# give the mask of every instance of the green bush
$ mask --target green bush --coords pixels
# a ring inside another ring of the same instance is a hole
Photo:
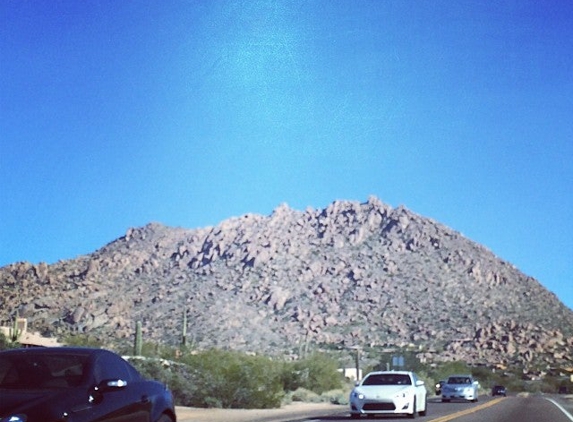
[[[284,391],[295,391],[300,388],[303,388],[314,392],[320,395],[326,391],[342,388],[343,378],[338,369],[338,364],[335,360],[324,354],[316,353],[307,358],[292,362],[285,363],[282,376]]]
[[[303,360],[291,362],[277,361],[264,357],[229,351],[211,350],[198,353],[186,351],[182,356],[168,353],[169,360],[154,358],[134,357],[129,360],[145,377],[159,380],[168,385],[172,392],[177,405],[198,407],[237,408],[275,408],[280,406],[284,400],[312,402],[341,402],[346,394],[338,392],[342,385],[342,376],[337,370],[337,363],[325,355],[317,354]]]
[[[321,396],[325,402],[341,405],[349,405],[349,400],[350,390],[339,389],[335,390],[324,392]]]
[[[0,333],[0,350],[4,350],[14,348],[20,347],[20,344],[17,342],[13,342],[2,333]]]
[[[457,374],[469,374],[472,372],[470,367],[464,362],[456,361],[451,362],[447,362],[442,364],[434,371],[433,376],[437,381],[447,379],[450,375]]]
[[[294,391],[288,393],[288,401],[297,402],[312,402],[310,403],[322,402],[323,400],[320,395],[314,392],[301,387]]]
[[[70,346],[85,347],[89,347],[100,348],[104,346],[101,341],[95,337],[82,333],[78,333],[76,334],[71,334],[65,337],[63,341],[66,345]]]
[[[170,361],[137,357],[129,358],[130,363],[146,378],[160,381],[167,385],[173,394],[174,400],[177,405],[192,406],[193,398],[197,395],[196,386],[193,382],[193,374],[191,370],[187,365],[174,363]]]
[[[281,381],[280,367],[268,358],[226,351],[213,350],[193,355],[188,355],[185,359],[185,363],[193,369],[192,378],[196,387],[195,396],[192,405],[202,407],[245,408],[270,408],[279,407],[284,394]]]

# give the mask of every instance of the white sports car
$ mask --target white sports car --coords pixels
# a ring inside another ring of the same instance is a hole
[[[350,395],[350,413],[352,418],[358,418],[362,415],[383,415],[406,414],[413,418],[418,413],[423,416],[427,411],[427,392],[423,381],[419,379],[415,373],[404,371],[370,372],[353,390]]]

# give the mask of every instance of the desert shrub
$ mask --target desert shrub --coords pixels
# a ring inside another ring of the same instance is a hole
[[[177,405],[185,405],[189,406],[196,394],[196,386],[192,381],[192,374],[190,369],[187,365],[175,363],[159,359],[152,359],[137,357],[133,357],[128,360],[145,378],[157,380],[167,385],[173,394],[174,400]]]
[[[344,405],[348,405],[350,391],[348,390],[340,389],[332,390],[318,394],[304,388],[300,388],[294,391],[288,392],[283,400],[283,403],[299,402],[312,403],[328,403]]]
[[[85,347],[92,347],[99,348],[103,346],[102,342],[95,337],[84,333],[77,333],[75,334],[71,334],[65,337],[63,341],[66,345],[70,346]]]
[[[530,392],[538,393],[538,392],[551,394],[558,392],[560,386],[566,387],[570,392],[572,383],[564,377],[550,376],[545,376],[542,380],[530,381],[525,384],[526,386],[525,391]]]
[[[449,375],[458,374],[467,374],[471,373],[471,370],[465,362],[457,361],[450,362],[446,362],[441,364],[433,373],[433,377],[437,380],[447,379]]]
[[[200,407],[239,408],[279,408],[283,400],[292,401],[319,402],[324,401],[340,402],[345,394],[327,393],[342,388],[342,376],[337,370],[337,362],[324,355],[314,355],[306,359],[294,362],[274,361],[266,357],[249,355],[237,352],[214,350],[197,353],[188,352],[178,356],[177,360],[139,357],[133,357],[128,360],[147,378],[156,379],[168,385],[173,394],[177,405]]]
[[[318,394],[314,392],[301,387],[295,390],[288,393],[288,401],[297,402],[321,402],[322,398]]]
[[[501,385],[505,386],[509,393],[515,393],[533,391],[535,390],[531,389],[531,391],[527,385],[531,383],[528,381],[526,381],[519,378],[512,377],[508,378],[499,379],[495,382],[491,383],[490,387],[493,387],[493,385]],[[486,393],[491,393],[491,388],[490,391]]]
[[[192,379],[196,387],[195,395],[190,405],[201,407],[246,408],[270,408],[279,407],[284,394],[281,382],[279,366],[268,358],[256,356],[251,356],[235,352],[213,350],[186,357],[185,361],[192,369]]]
[[[303,388],[314,392],[318,394],[331,390],[341,388],[343,379],[342,375],[338,371],[338,364],[335,360],[324,354],[316,353],[307,358],[292,362],[288,362],[284,364],[282,377],[283,387],[285,391],[295,391],[300,388]]]
[[[350,391],[342,389],[337,389],[335,390],[328,391],[321,394],[322,401],[340,405],[349,405],[349,397]]]
[[[3,333],[0,333],[0,350],[4,350],[13,348],[20,347],[20,344],[17,342],[13,342],[8,339]]]

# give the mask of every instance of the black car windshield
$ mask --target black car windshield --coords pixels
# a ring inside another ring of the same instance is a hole
[[[363,381],[362,385],[411,385],[411,381],[409,376],[404,374],[374,374],[369,376]]]
[[[5,389],[65,388],[79,385],[83,378],[87,357],[86,355],[71,354],[43,354],[23,353],[0,356],[0,388]]]

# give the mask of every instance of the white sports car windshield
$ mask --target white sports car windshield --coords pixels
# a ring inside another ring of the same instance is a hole
[[[362,384],[363,386],[374,385],[411,385],[411,381],[409,375],[399,374],[373,374],[368,377],[364,380]]]

